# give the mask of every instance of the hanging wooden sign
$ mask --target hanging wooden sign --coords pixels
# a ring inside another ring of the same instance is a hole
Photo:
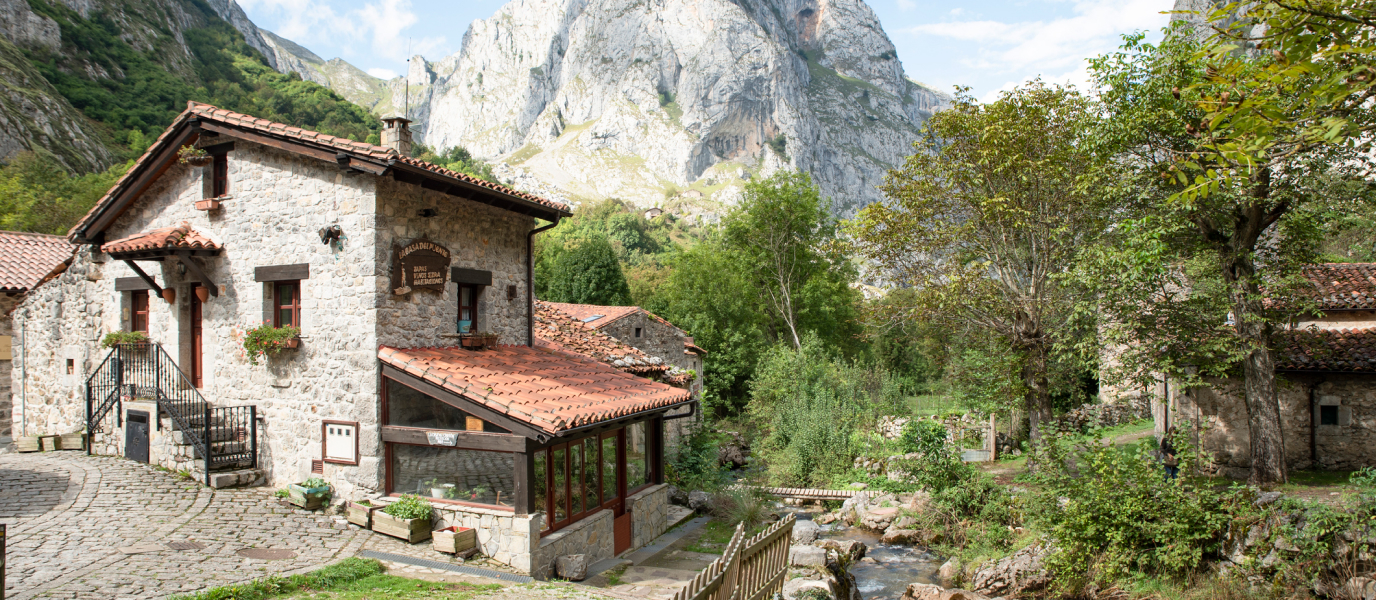
[[[426,240],[417,240],[403,246],[395,246],[392,273],[392,286],[394,293],[399,295],[408,293],[416,289],[426,289],[443,293],[450,274],[450,251],[442,245]]]

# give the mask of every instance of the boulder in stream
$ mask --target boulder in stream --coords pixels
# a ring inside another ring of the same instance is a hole
[[[923,531],[912,529],[900,529],[895,526],[890,526],[883,534],[880,540],[881,543],[892,545],[903,545],[920,544],[925,542],[926,538]]]
[[[869,509],[860,521],[860,526],[878,532],[882,532],[888,529],[895,519],[899,517],[899,508],[893,507],[881,507]]]
[[[807,544],[814,542],[817,538],[820,531],[819,525],[811,520],[800,520],[795,522],[792,532],[792,540],[794,543]]]
[[[804,567],[825,568],[827,561],[826,550],[817,546],[807,545],[794,545],[790,547],[789,556],[789,563],[794,566]]]
[[[909,585],[901,600],[990,600],[988,596],[963,589],[945,589],[940,586],[931,584],[914,583]]]
[[[836,552],[839,559],[848,564],[854,563],[865,557],[868,547],[862,542],[855,540],[842,540],[824,539],[816,542],[817,546]]]
[[[971,588],[982,593],[1003,596],[1015,596],[1027,591],[1036,591],[1044,588],[1050,583],[1050,577],[1044,565],[1044,558],[1051,553],[1053,547],[1043,542],[1025,548],[1004,559],[981,565],[971,576]]]

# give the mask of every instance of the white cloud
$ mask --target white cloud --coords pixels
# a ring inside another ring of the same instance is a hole
[[[916,25],[899,31],[908,35],[933,36],[974,44],[974,50],[959,61],[962,67],[1000,78],[1015,77],[998,90],[985,94],[982,100],[995,99],[998,93],[1040,75],[1047,81],[1074,84],[1083,89],[1089,79],[1085,59],[1111,50],[1119,45],[1121,33],[1139,30],[1155,30],[1165,25],[1169,17],[1160,12],[1171,8],[1168,0],[1073,0],[1070,16],[1046,20],[1007,22],[991,20],[957,21]]]
[[[900,10],[907,12],[912,10],[916,8],[915,0],[897,0],[897,4]]]
[[[393,70],[382,68],[372,68],[365,70],[368,74],[381,79],[388,80],[397,77],[398,74]]]
[[[418,22],[419,18],[412,9],[411,0],[375,0],[348,11],[337,11],[324,0],[240,0],[245,10],[271,14],[277,18],[276,34],[304,45],[340,46],[345,57],[367,58],[403,61],[411,54],[425,54],[444,50],[444,36],[410,40],[406,34],[407,29]],[[367,44],[340,44],[340,40],[356,40]]]

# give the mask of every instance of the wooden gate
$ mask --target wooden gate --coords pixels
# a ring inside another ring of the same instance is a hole
[[[722,557],[712,563],[676,594],[674,600],[765,600],[781,590],[787,572],[788,554],[796,515],[789,515],[748,540],[744,539],[743,524],[738,526]]]

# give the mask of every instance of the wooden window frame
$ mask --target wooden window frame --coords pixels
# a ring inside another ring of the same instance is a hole
[[[471,303],[468,308],[470,308],[472,319],[469,333],[474,333],[480,331],[478,306],[481,292],[484,286],[476,284],[471,284],[459,283],[456,289],[456,320],[455,322],[456,332],[463,333],[459,331],[459,322],[462,321],[462,312],[464,308],[463,299],[463,290],[466,288],[470,290],[470,299]]]
[[[326,463],[355,466],[359,465],[360,453],[360,444],[359,440],[361,428],[358,421],[326,420],[322,420],[321,425],[321,460]],[[327,426],[332,425],[350,426],[354,428],[354,461],[349,461],[329,458],[327,451]]]
[[[212,155],[211,176],[211,197],[215,198],[228,195],[230,191],[228,175],[228,168],[227,153],[218,153]]]
[[[130,324],[129,322],[130,331],[141,331],[148,335],[150,327],[151,299],[148,290],[130,290]],[[143,304],[144,310],[140,313],[137,309],[137,298],[143,297]],[[139,314],[143,314],[143,327],[139,328],[137,323]]]
[[[281,313],[283,309],[289,309],[293,322],[287,325],[301,328],[301,280],[288,280],[272,282],[272,320],[273,326],[278,328],[286,326],[281,321]],[[282,286],[291,286],[295,288],[295,292],[292,296],[292,303],[284,305],[281,300],[281,290]]]

